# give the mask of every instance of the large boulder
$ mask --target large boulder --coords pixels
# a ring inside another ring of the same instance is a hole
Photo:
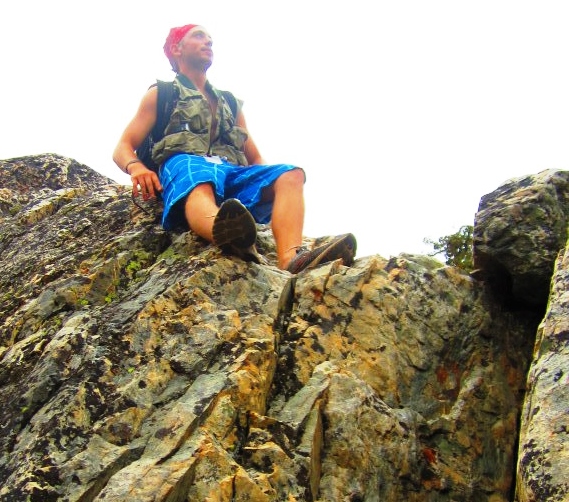
[[[494,191],[482,197],[475,219],[473,238],[474,244],[474,265],[478,272],[482,272],[509,304],[525,307],[544,309],[547,303],[554,264],[558,254],[566,245],[569,217],[569,171],[547,170],[538,174],[525,176],[509,180]]]

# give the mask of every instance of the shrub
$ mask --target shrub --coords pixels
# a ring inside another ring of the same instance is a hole
[[[441,254],[445,256],[447,265],[451,265],[468,272],[472,271],[473,267],[473,225],[464,225],[454,234],[441,237],[436,241],[425,238],[424,241],[425,243],[433,246],[434,252],[428,255],[433,256]]]

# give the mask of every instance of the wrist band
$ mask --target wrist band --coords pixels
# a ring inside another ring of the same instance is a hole
[[[129,171],[128,169],[131,164],[137,163],[141,162],[141,160],[137,158],[131,160],[125,165],[124,170],[125,172],[130,175]]]

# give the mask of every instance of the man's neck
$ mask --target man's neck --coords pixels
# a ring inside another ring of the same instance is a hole
[[[193,69],[189,68],[180,68],[179,73],[183,75],[189,79],[195,86],[200,92],[205,93],[206,89],[205,90],[207,79],[206,72],[202,70]]]

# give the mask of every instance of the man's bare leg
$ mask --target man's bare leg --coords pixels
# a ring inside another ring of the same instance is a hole
[[[185,207],[185,216],[191,230],[201,237],[217,245],[226,251],[231,250],[232,254],[236,254],[244,259],[253,257],[254,261],[260,262],[254,245],[257,234],[256,222],[250,212],[237,199],[226,199],[220,207],[216,206],[214,188],[208,183],[199,185],[191,191],[186,200]]]
[[[304,172],[300,169],[295,169],[282,174],[273,185],[274,198],[272,214],[272,229],[276,244],[279,268],[285,269],[302,243],[302,236],[304,220],[304,201],[303,190],[305,179]]]
[[[201,237],[213,243],[213,234],[212,232],[214,220],[219,208],[216,204],[213,188],[210,184],[206,183],[196,186],[187,197],[184,210],[186,219],[191,230]]]
[[[272,215],[272,228],[277,248],[278,264],[281,269],[285,269],[302,243],[302,235],[304,220],[304,204],[303,189],[305,180],[304,173],[300,168],[285,173],[278,178],[271,188],[269,197],[274,197]],[[191,230],[209,242],[213,242],[213,224],[219,208],[216,204],[213,188],[210,184],[202,184],[194,188],[187,198],[185,206],[185,216]]]

